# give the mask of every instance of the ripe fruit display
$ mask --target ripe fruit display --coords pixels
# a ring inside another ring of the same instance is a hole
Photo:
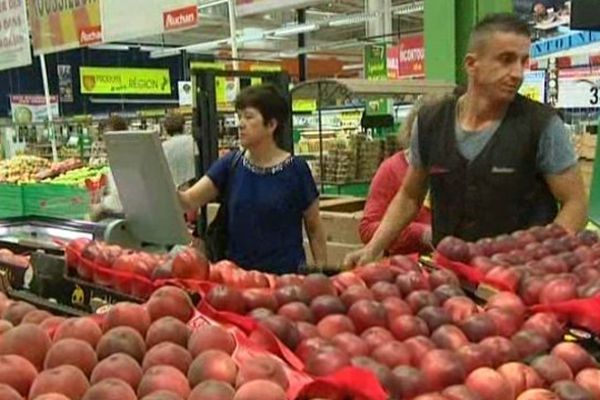
[[[7,160],[0,161],[0,182],[5,183],[27,183],[36,181],[36,174],[42,170],[50,167],[50,163],[48,160],[34,156],[20,155]]]
[[[447,237],[437,245],[437,262],[442,266],[454,269],[465,279],[475,283],[484,283],[502,290],[510,290],[523,299],[526,305],[540,304],[545,305],[558,303],[578,298],[591,298],[600,293],[600,243],[597,233],[585,231],[572,235],[559,226],[554,224],[543,227],[534,227],[524,231],[517,231],[510,235],[502,235],[495,238],[482,239],[474,243],[469,243],[453,237]]]

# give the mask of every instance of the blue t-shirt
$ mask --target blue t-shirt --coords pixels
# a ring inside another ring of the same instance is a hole
[[[307,163],[299,158],[291,157],[274,167],[265,169],[253,165],[243,156],[237,164],[229,190],[228,203],[228,258],[244,268],[279,274],[296,273],[306,262],[302,232],[303,213],[312,205],[319,195],[313,178]],[[223,194],[225,190],[235,152],[231,152],[215,162],[206,174]]]

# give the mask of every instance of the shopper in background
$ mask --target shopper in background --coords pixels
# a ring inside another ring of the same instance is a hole
[[[176,187],[180,188],[193,180],[196,176],[196,170],[194,160],[194,151],[196,144],[191,134],[184,133],[185,124],[185,120],[182,115],[174,113],[169,113],[166,117],[163,125],[165,133],[168,135],[168,139],[163,142],[162,146]]]
[[[124,131],[128,129],[128,124],[126,120],[120,116],[116,115],[112,115],[105,121],[99,124],[99,129],[98,134],[91,148],[90,158],[89,162],[90,166],[98,166],[107,164],[105,143],[103,137],[104,132],[113,131]]]
[[[233,151],[218,160],[209,170],[191,189],[180,193],[181,203],[188,209],[196,209],[216,199],[220,193],[227,193],[226,203],[228,208],[227,223],[228,232],[227,257],[241,267],[279,274],[298,272],[307,262],[303,245],[302,226],[304,222],[316,266],[325,266],[327,261],[325,237],[319,213],[319,195],[308,165],[303,159],[295,157],[278,147],[277,138],[285,134],[289,113],[289,105],[276,88],[270,85],[246,87],[237,97],[235,105],[240,120],[239,135],[241,144],[246,152]]]
[[[378,257],[418,213],[430,185],[431,189],[433,221],[433,243],[437,244],[445,236],[453,235],[470,241],[512,232],[534,225],[543,225],[553,221],[572,232],[585,227],[587,215],[587,201],[574,150],[563,123],[552,109],[517,94],[528,64],[531,41],[527,24],[511,14],[494,14],[484,18],[473,30],[464,64],[468,77],[467,93],[457,99],[451,98],[433,106],[422,107],[414,124],[410,150],[410,166],[402,187],[390,205],[380,226],[373,238],[364,248],[347,256],[344,264],[349,267],[368,262]]]
[[[409,149],[410,138],[412,131],[412,127],[418,111],[423,104],[431,104],[441,100],[441,96],[426,96],[417,100],[403,123],[398,139],[401,150],[384,161],[379,167],[372,181],[359,228],[360,237],[363,243],[368,243],[376,232],[384,216],[389,205],[402,185],[408,169]],[[422,206],[415,218],[395,239],[385,250],[386,255],[421,253],[431,249],[431,213],[428,207]]]

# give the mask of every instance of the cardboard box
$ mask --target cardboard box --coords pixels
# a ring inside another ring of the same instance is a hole
[[[358,249],[362,248],[362,245],[338,243],[334,242],[328,242],[327,245],[328,265],[324,266],[329,271],[338,271],[342,269],[342,264],[344,259],[347,254]],[[314,263],[308,240],[304,240],[304,246],[308,265],[313,267]]]
[[[329,242],[348,244],[362,244],[359,234],[359,226],[363,213],[365,202],[363,199],[349,197],[336,200],[338,201],[321,204],[321,216],[328,243]]]

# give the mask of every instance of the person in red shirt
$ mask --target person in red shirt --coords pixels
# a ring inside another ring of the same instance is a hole
[[[383,218],[388,206],[400,188],[409,166],[408,161],[408,143],[410,143],[411,128],[416,117],[419,109],[424,104],[429,104],[440,100],[440,96],[428,96],[418,100],[407,117],[399,136],[399,140],[402,150],[385,160],[378,169],[372,181],[359,228],[360,237],[363,243],[368,243],[376,232]],[[389,255],[431,252],[431,213],[428,207],[423,206],[413,221],[385,251]]]

